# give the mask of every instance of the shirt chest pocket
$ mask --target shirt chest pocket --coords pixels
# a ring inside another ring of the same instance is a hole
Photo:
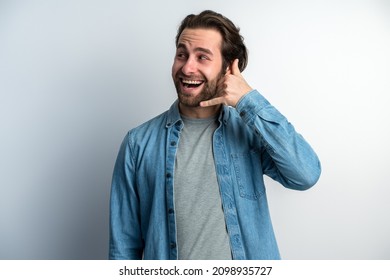
[[[253,150],[245,153],[235,154],[231,154],[234,171],[234,175],[238,188],[240,196],[244,198],[252,200],[256,200],[264,194],[265,190],[263,178],[263,174],[261,162],[261,155],[259,150]]]

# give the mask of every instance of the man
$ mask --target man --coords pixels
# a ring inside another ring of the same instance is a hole
[[[289,189],[306,190],[317,182],[321,170],[318,158],[306,141],[295,131],[293,127],[260,93],[249,86],[241,74],[247,63],[247,52],[238,28],[228,19],[212,11],[205,11],[197,15],[188,15],[179,27],[176,39],[176,53],[172,69],[172,77],[179,97],[169,110],[129,132],[122,143],[114,170],[111,195],[110,230],[110,259],[280,259],[279,253],[270,218],[263,178],[266,174]]]

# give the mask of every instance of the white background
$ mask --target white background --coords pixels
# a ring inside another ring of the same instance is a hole
[[[176,97],[170,74],[175,49],[174,41],[178,25],[187,14],[212,9],[227,16],[240,27],[249,51],[249,65],[243,74],[251,86],[256,88],[293,123],[318,153],[322,163],[323,173],[317,185],[307,192],[290,191],[270,180],[266,179],[271,215],[283,259],[390,259],[390,205],[389,201],[390,115],[388,104],[390,89],[390,1],[383,0],[273,1],[192,1],[174,0],[111,1],[97,0],[22,1],[0,0],[0,259],[106,259],[108,252],[108,221],[110,184],[113,166],[120,143],[129,129],[166,110]]]

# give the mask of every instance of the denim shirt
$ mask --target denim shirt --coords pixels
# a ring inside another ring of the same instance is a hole
[[[284,116],[275,109],[258,91],[254,90],[242,97],[235,108],[223,105],[219,118],[219,125],[213,136],[213,153],[223,209],[233,259],[280,259],[280,256],[269,213],[263,175],[267,175],[288,188],[298,190],[306,190],[316,183],[320,175],[321,169],[318,157],[309,145],[287,120]],[[174,192],[174,163],[183,124],[176,101],[168,111],[129,131],[122,143],[113,172],[110,212],[110,238],[109,259],[168,259],[175,260],[178,256],[175,217]]]

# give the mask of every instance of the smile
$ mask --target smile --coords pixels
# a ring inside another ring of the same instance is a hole
[[[180,79],[183,86],[189,88],[194,88],[199,86],[205,82],[201,80],[192,80],[184,79]]]

